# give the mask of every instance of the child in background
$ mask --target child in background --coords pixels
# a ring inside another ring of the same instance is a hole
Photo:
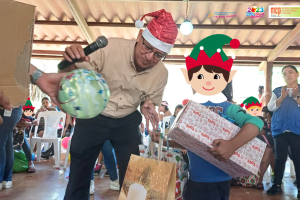
[[[15,134],[14,135],[14,144],[17,148],[19,150],[22,145],[22,148],[25,154],[28,161],[28,173],[34,173],[36,170],[34,164],[32,160],[32,155],[30,149],[30,147],[27,140],[27,137],[29,137],[31,128],[33,125],[38,125],[38,121],[33,117],[34,115],[34,111],[35,107],[33,107],[31,103],[30,99],[29,97],[26,103],[24,107],[23,105],[23,112],[22,117],[16,126],[17,130]],[[17,144],[19,144],[19,148],[17,146]]]

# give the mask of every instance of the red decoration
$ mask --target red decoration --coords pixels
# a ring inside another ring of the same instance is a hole
[[[175,41],[178,33],[178,29],[176,24],[173,19],[171,14],[163,9],[158,11],[146,14],[141,18],[141,22],[146,16],[154,17],[153,18],[149,23],[147,26],[148,29],[153,36],[159,40],[165,43],[171,44],[175,44]]]
[[[249,102],[247,106],[244,107],[247,109],[253,106],[255,106],[262,107],[262,103],[256,102],[257,103],[252,102],[250,105]]]
[[[209,58],[204,50],[201,50],[199,54],[198,59],[196,60],[191,57],[190,56],[186,57],[186,62],[187,70],[189,70],[195,67],[205,65],[211,65],[219,67],[226,70],[226,71],[230,71],[232,67],[233,61],[233,59],[231,58],[224,62],[223,61],[221,56],[220,53],[216,53],[210,58]]]
[[[188,99],[184,99],[182,103],[183,107],[184,106],[190,101]]]
[[[31,109],[32,111],[36,108],[35,107],[27,105],[26,105],[22,107],[24,111],[26,109]]]
[[[239,40],[235,39],[232,39],[230,42],[230,46],[235,49],[239,47],[240,45],[240,44]]]

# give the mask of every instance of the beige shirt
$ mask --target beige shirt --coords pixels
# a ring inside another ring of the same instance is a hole
[[[75,63],[77,68],[83,68],[97,71],[104,77],[108,84],[110,91],[110,98],[107,106],[102,113],[102,115],[113,118],[122,118],[134,112],[142,102],[148,98],[157,106],[161,104],[164,89],[167,83],[168,76],[168,72],[164,65],[161,61],[155,66],[142,72],[137,73],[134,63],[134,49],[136,41],[134,40],[128,40],[116,38],[109,38],[107,47],[98,50],[90,55],[90,62]]]

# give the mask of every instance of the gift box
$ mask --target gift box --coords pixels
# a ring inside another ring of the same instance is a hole
[[[252,175],[258,173],[262,157],[266,148],[266,144],[259,139],[255,138],[244,145],[235,151],[234,155],[225,161],[220,161],[214,158],[207,150],[211,147],[212,142],[216,139],[220,139],[229,140],[235,136],[240,131],[239,127],[199,103],[191,101],[182,109],[171,128],[168,134],[170,138],[187,149],[199,156],[228,174],[233,177],[240,177]]]

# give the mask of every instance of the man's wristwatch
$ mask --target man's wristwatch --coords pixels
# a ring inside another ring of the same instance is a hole
[[[36,85],[36,81],[42,76],[43,72],[40,70],[38,69],[34,71],[32,75],[30,75],[30,80],[32,84]]]

